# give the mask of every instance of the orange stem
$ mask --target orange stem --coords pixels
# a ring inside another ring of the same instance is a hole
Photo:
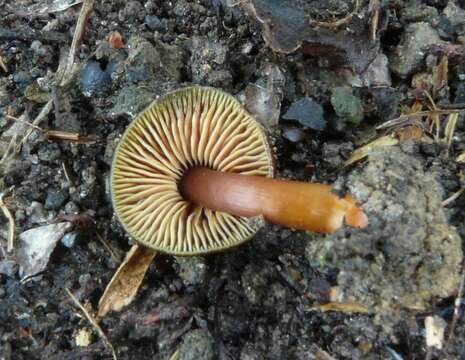
[[[361,209],[359,209],[351,196],[339,197],[332,193],[329,185],[291,181],[244,175],[216,171],[201,167],[197,167],[188,171],[180,183],[180,189],[185,199],[213,210],[222,211],[238,216],[252,217],[261,215],[270,222],[297,229],[328,233],[333,232],[342,226],[344,218],[349,226],[362,227],[367,225],[368,219]]]

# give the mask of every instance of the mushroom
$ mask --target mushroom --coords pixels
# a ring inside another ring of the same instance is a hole
[[[325,232],[333,232],[343,224],[344,219],[349,226],[362,227],[367,224],[367,218],[350,196],[340,197],[332,193],[328,185],[273,179],[274,169],[272,152],[261,125],[253,119],[230,94],[211,88],[195,86],[174,91],[160,98],[139,114],[126,130],[115,152],[111,174],[112,199],[117,217],[123,226],[139,243],[162,252],[178,255],[193,255],[219,251],[241,244],[251,238],[263,224],[265,220],[297,229]]]

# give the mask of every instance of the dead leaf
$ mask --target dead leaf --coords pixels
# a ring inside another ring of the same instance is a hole
[[[18,256],[17,256],[20,267],[20,273],[23,279],[36,274],[44,270],[48,263],[50,256],[59,240],[63,237],[66,232],[70,230],[73,226],[70,222],[63,222],[61,223],[53,224],[42,226],[25,231],[18,236],[19,242]]]
[[[456,159],[457,162],[460,162],[465,163],[465,151],[461,153]]]
[[[453,138],[455,132],[455,128],[457,123],[459,113],[453,113],[448,116],[447,123],[445,129],[444,140],[447,146],[447,149],[450,149],[452,144]]]
[[[379,148],[397,145],[400,142],[397,138],[387,135],[379,138],[355,150],[354,151],[349,158],[345,161],[344,166],[348,166],[368,156],[371,151],[377,148]]]
[[[155,251],[149,248],[137,245],[134,245],[128,252],[125,259],[118,269],[108,285],[99,302],[98,317],[104,317],[109,311],[119,311],[125,306],[129,305],[133,300],[136,295],[148,268],[156,254]]]
[[[338,303],[340,302],[328,302],[330,303],[311,305],[311,309],[323,312],[327,312],[332,311],[347,313],[369,313],[369,309],[362,305],[352,302]]]
[[[10,72],[9,71],[7,64],[3,57],[0,54],[0,68],[2,68],[2,70],[6,73]]]
[[[27,14],[31,15],[38,14],[44,14],[61,12],[66,10],[83,2],[83,0],[70,1],[68,0],[54,0],[52,1],[42,1],[28,8]]]

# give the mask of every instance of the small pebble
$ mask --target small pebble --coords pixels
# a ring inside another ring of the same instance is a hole
[[[297,102],[292,103],[288,110],[282,117],[283,119],[288,120],[293,120],[298,122],[305,127],[316,130],[323,130],[326,125],[326,121],[324,117],[324,112],[322,106],[316,102],[309,98],[305,97],[296,101]]]
[[[75,245],[78,234],[77,232],[71,232],[66,234],[65,234],[61,240],[64,246],[68,248],[72,248]]]
[[[44,208],[48,210],[59,210],[63,204],[64,204],[68,197],[68,194],[64,191],[52,191],[47,194],[47,197],[45,203]]]

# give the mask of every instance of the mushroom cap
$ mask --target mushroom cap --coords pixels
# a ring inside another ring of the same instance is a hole
[[[118,219],[127,232],[138,242],[161,252],[177,255],[194,255],[223,250],[240,244],[251,238],[264,223],[261,219],[240,217],[209,209],[185,200],[179,190],[179,183],[185,173],[192,167],[203,166],[215,170],[256,176],[273,177],[272,153],[263,129],[231,95],[213,88],[195,86],[174,91],[156,100],[136,117],[126,130],[115,152],[111,174],[112,202]]]

